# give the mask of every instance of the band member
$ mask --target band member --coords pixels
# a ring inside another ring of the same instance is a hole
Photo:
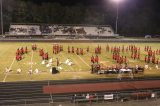
[[[32,44],[32,50],[36,50],[37,49],[37,45],[36,44]]]
[[[23,46],[20,50],[21,54],[24,54],[24,51]]]
[[[112,58],[113,59],[115,59],[115,53],[113,53]]]
[[[56,58],[57,62],[57,68],[59,65],[59,60],[60,59]]]
[[[94,64],[91,64],[91,73],[94,73]]]
[[[94,56],[92,54],[91,61],[93,64],[94,62]]]
[[[77,48],[76,53],[78,56],[79,54],[79,48]]]
[[[96,55],[95,60],[96,64],[97,63],[99,62],[99,58],[98,55]]]
[[[83,55],[83,49],[80,49],[80,54]]]
[[[16,55],[19,55],[20,53],[19,47],[16,52]]]
[[[159,64],[159,58],[157,58],[156,63],[157,64]]]
[[[45,60],[48,60],[48,53],[46,53],[45,56]]]
[[[19,61],[19,54],[16,55],[16,60]]]
[[[45,60],[45,52],[42,56],[42,60]]]
[[[39,51],[39,55],[42,56],[44,55],[44,53],[43,49],[40,49]]]
[[[89,46],[88,46],[86,51],[89,52]]]
[[[153,55],[152,59],[152,63],[155,64],[155,57]]]
[[[32,43],[32,50],[34,50],[34,45]]]
[[[16,60],[18,61],[22,60],[22,58],[21,54],[17,54],[19,55],[16,55]]]
[[[70,47],[68,45],[68,53],[70,53]]]
[[[72,45],[72,53],[74,53],[74,47]]]

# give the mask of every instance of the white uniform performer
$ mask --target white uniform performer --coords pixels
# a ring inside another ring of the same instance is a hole
[[[17,70],[17,74],[20,74],[22,70],[19,68]]]

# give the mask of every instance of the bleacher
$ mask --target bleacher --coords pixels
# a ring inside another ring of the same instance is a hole
[[[80,38],[84,38],[101,37],[114,37],[118,35],[115,35],[113,29],[112,30],[111,26],[103,25],[62,25],[50,24],[52,25],[44,24],[11,24],[9,29],[9,33],[7,34],[12,35],[44,35],[51,36],[58,37],[56,38],[62,37],[66,38],[71,36]]]
[[[9,34],[10,35],[41,35],[40,26],[36,25],[10,25]]]

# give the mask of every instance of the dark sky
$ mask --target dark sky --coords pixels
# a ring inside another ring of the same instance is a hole
[[[99,4],[101,4],[103,0],[29,0],[32,1],[36,3],[49,2],[57,2],[63,5],[74,5],[78,3],[80,3],[86,5]]]
[[[91,5],[102,6],[104,7],[108,5],[107,4],[111,5],[115,5],[110,1],[112,0],[31,0],[29,1],[33,2],[37,4],[46,3],[50,2],[48,3],[57,3],[55,2],[59,3],[64,6],[72,6],[78,4],[83,4],[85,6]],[[124,0],[124,2],[120,4],[120,5],[122,9],[126,9],[126,10],[130,8],[134,8],[133,9],[137,7],[143,8],[144,7],[148,7],[153,11],[157,11],[160,15],[160,0]]]
[[[98,5],[96,4],[100,5],[99,4],[103,5],[105,2],[109,2],[111,0],[29,0],[35,2],[35,3],[50,2],[56,2],[60,3],[64,5],[74,5],[78,3],[81,3],[85,5]],[[126,0],[124,1],[132,4],[133,3],[138,3],[146,5],[153,5],[153,8],[155,4],[156,6],[159,5],[160,7],[160,0]]]

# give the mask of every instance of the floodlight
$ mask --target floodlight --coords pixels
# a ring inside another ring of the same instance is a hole
[[[123,0],[110,0],[117,3],[119,3],[125,1]]]

